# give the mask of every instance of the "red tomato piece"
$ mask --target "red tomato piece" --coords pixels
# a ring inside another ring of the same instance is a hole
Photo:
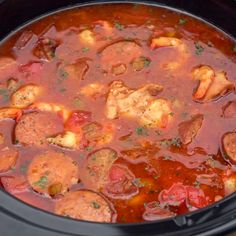
[[[91,121],[91,112],[83,111],[76,111],[72,113],[66,123],[65,126],[66,129],[75,132],[79,132],[81,130],[81,126],[90,121]]]
[[[22,65],[19,67],[19,71],[23,73],[28,77],[32,76],[39,75],[42,70],[43,66],[43,63],[41,62],[34,62],[32,61],[24,65]]]
[[[186,200],[187,194],[185,187],[182,183],[175,183],[177,184],[173,184],[169,190],[162,190],[159,195],[158,198],[162,206],[163,205],[167,205],[178,206]]]
[[[23,176],[3,176],[5,177],[1,177],[1,182],[3,186],[6,191],[12,194],[15,194],[23,192],[28,190],[28,184],[26,178]]]
[[[176,214],[167,209],[161,208],[158,204],[158,203],[154,201],[155,202],[149,202],[149,203],[145,205],[145,211],[143,215],[143,219],[147,221],[153,221],[167,218],[172,217],[174,217]]]
[[[207,204],[208,204],[204,193],[202,189],[197,188],[190,186],[186,186],[187,196],[187,200],[188,204],[197,208],[201,208],[207,206]]]

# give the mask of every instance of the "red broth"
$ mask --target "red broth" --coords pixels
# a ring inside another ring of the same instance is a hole
[[[106,222],[136,222],[162,219],[193,211],[218,201],[236,190],[236,175],[234,166],[236,159],[235,121],[236,117],[235,77],[236,73],[236,44],[226,35],[211,26],[186,15],[157,7],[133,4],[105,4],[72,9],[53,14],[28,25],[3,42],[0,47],[0,134],[0,171],[2,186],[9,192],[21,200],[36,207],[68,217],[79,219]]]

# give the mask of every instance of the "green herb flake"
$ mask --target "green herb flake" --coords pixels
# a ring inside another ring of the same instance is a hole
[[[83,101],[79,98],[75,98],[74,101],[74,106],[77,108],[82,108],[84,106]]]
[[[20,172],[22,173],[26,173],[27,169],[27,166],[26,165],[22,165],[20,168]]]
[[[183,25],[187,23],[187,20],[183,18],[180,18],[179,21],[179,25]]]
[[[169,115],[173,117],[174,116],[174,112],[170,112]]]
[[[86,149],[88,151],[92,151],[93,149],[93,147],[91,146],[87,146]]]
[[[89,52],[91,50],[87,47],[83,47],[82,50],[83,53]]]
[[[151,62],[151,60],[144,56],[142,56],[140,57],[144,64],[144,67],[149,67],[149,66]]]
[[[64,69],[60,68],[58,72],[61,80],[60,82],[68,78],[69,75],[68,72],[67,73]]]
[[[171,145],[177,147],[181,147],[181,142],[180,138],[176,137],[177,138],[172,138],[171,141]]]
[[[163,158],[163,160],[171,160],[173,158],[171,156],[167,155],[166,154]]]
[[[148,136],[148,130],[144,127],[137,127],[135,130],[136,134],[142,136],[140,135],[144,136]]]
[[[99,209],[101,207],[100,204],[99,205],[96,201],[92,201],[92,204],[95,209]]]
[[[124,29],[124,26],[120,23],[116,21],[114,24],[115,28],[121,31]]]
[[[200,188],[200,182],[196,181],[193,183],[196,188]]]
[[[233,52],[235,52],[236,54],[236,44],[234,44],[233,48]]]
[[[38,181],[34,183],[34,185],[40,187],[41,189],[45,189],[46,186],[45,186],[48,180],[46,176],[41,176],[39,180]]]
[[[67,89],[65,88],[61,88],[60,87],[59,92],[63,93],[67,91]]]
[[[136,178],[133,180],[133,184],[139,188],[141,188],[145,186],[145,185],[146,184],[142,183],[141,178]]]
[[[202,46],[197,42],[194,43],[195,47],[195,54],[199,56],[200,55],[203,53],[204,49],[204,47]]]

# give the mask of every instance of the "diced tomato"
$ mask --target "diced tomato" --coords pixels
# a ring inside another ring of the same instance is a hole
[[[27,78],[28,77],[35,76],[39,75],[42,70],[43,66],[43,63],[41,62],[36,62],[32,61],[24,65],[19,66],[19,71],[25,74]]]
[[[109,177],[111,181],[117,181],[121,180],[125,178],[125,174],[126,174],[125,170],[116,166],[113,166],[110,170]]]
[[[160,204],[164,206],[166,205],[177,206],[184,202],[188,205],[198,208],[201,208],[207,205],[207,202],[206,197],[204,193],[201,189],[190,186],[185,186],[181,183],[176,183],[178,184],[173,184],[171,188],[167,190],[162,190],[158,197]]]
[[[76,111],[72,113],[66,123],[65,126],[66,129],[75,132],[79,132],[81,130],[81,126],[90,121],[91,121],[91,112],[83,111]]]
[[[161,204],[162,205],[167,205],[178,206],[185,201],[186,197],[187,197],[187,193],[185,188],[183,184],[179,183],[175,183],[177,184],[173,184],[171,188],[168,190],[162,190],[158,197]]]
[[[26,191],[28,190],[28,184],[26,178],[23,176],[3,176],[5,177],[1,177],[1,182],[3,186],[6,191],[12,194],[14,194]]]
[[[113,165],[110,170],[108,184],[105,186],[104,191],[105,195],[106,195],[112,198],[127,199],[137,194],[138,194],[139,190],[137,186],[133,184],[135,177],[131,171],[126,167],[121,165]]]
[[[197,208],[201,208],[207,206],[207,201],[204,193],[201,189],[190,186],[186,186],[186,190],[188,195],[187,198],[188,203],[192,206],[196,207]]]
[[[143,215],[143,219],[149,221],[151,221],[163,219],[176,216],[174,215],[176,214],[170,211],[171,210],[165,209],[160,207],[157,202],[153,201],[155,202],[149,202],[149,203],[145,205],[145,211]]]

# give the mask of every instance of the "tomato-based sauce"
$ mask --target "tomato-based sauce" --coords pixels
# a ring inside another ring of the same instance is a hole
[[[105,4],[72,9],[53,14],[26,26],[3,42],[0,47],[0,176],[2,188],[17,198],[33,206],[67,217],[83,220],[106,222],[130,222],[151,221],[171,217],[196,210],[215,203],[236,190],[236,134],[235,130],[236,108],[235,83],[236,71],[236,43],[226,35],[205,23],[186,15],[158,7],[135,4]]]

